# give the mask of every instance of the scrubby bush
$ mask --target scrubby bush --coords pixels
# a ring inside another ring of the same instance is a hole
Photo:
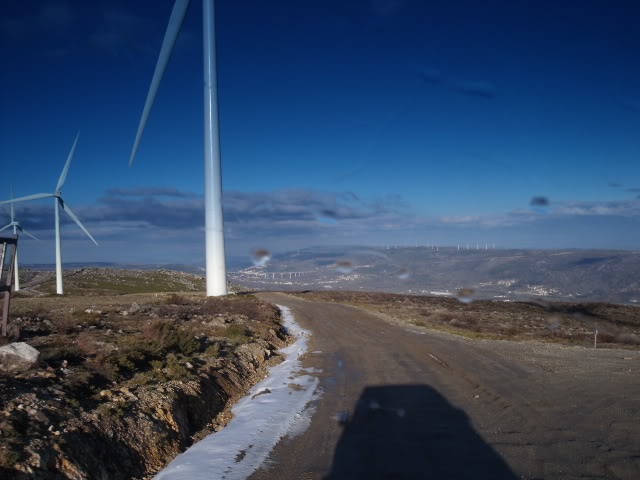
[[[55,326],[55,330],[59,333],[71,333],[79,327],[82,326],[94,326],[100,323],[101,316],[96,312],[88,312],[80,310],[80,311],[67,312],[53,319],[53,322]]]
[[[174,352],[181,353],[185,355],[191,355],[200,350],[200,344],[191,330],[177,326],[174,322],[163,320],[155,320],[144,325],[143,330],[143,338],[154,343],[153,349],[158,349],[162,352]]]
[[[215,358],[219,357],[220,353],[220,345],[217,343],[215,343],[211,345],[205,350],[205,354]]]
[[[164,370],[171,379],[183,378],[189,375],[189,370],[180,364],[177,356],[173,354],[168,354],[166,361],[166,366]]]
[[[640,337],[636,335],[632,334],[621,334],[616,337],[616,341],[619,343],[631,345],[640,345]]]
[[[92,366],[103,376],[112,381],[116,381],[125,377],[129,377],[137,370],[145,369],[151,366],[154,370],[164,368],[164,361],[179,355],[188,357],[201,350],[201,344],[190,329],[181,327],[170,321],[162,320],[155,320],[144,325],[142,335],[135,335],[120,337],[116,342],[117,347],[112,350],[100,350],[91,361]],[[175,371],[177,367],[174,361],[172,367]]]
[[[85,394],[90,392],[92,387],[101,382],[95,372],[88,371],[88,370],[81,369],[74,371],[65,378],[64,383],[73,391],[80,394]]]
[[[100,345],[96,341],[91,333],[87,332],[83,332],[78,335],[77,340],[77,348],[86,356],[92,357],[96,355],[101,349]]]
[[[75,346],[66,341],[61,341],[57,342],[54,342],[42,347],[40,359],[53,366],[58,366],[65,360],[71,364],[76,364],[82,361],[84,357],[82,352]]]
[[[278,310],[271,305],[260,301],[256,297],[248,296],[229,298],[221,297],[211,297],[207,298],[202,307],[203,312],[210,315],[223,314],[228,314],[243,315],[252,320],[256,321],[265,322],[273,320],[278,314]]]
[[[191,300],[181,295],[175,294],[176,293],[168,295],[163,302],[168,305],[189,305],[193,303]]]
[[[608,332],[599,332],[597,336],[597,341],[603,343],[614,343],[616,340],[616,336]]]
[[[251,339],[246,329],[239,325],[231,325],[224,329],[221,333],[221,335],[227,338],[231,342],[237,344],[249,343]]]
[[[187,368],[180,364],[178,357],[174,354],[168,354],[165,360],[154,360],[150,362],[151,370],[138,375],[134,381],[139,384],[146,384],[152,382],[164,382],[176,379],[183,379],[191,375],[191,373]]]

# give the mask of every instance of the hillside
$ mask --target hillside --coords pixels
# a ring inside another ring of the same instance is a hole
[[[205,281],[203,277],[195,274],[165,269],[158,270],[87,267],[65,270],[64,275],[65,294],[78,295],[111,295],[137,293],[175,292],[190,292],[205,291]],[[53,294],[55,290],[55,273],[51,271],[35,270],[23,270],[21,274],[21,295]]]
[[[322,247],[305,249],[275,256],[266,266],[245,268],[232,274],[232,281],[258,289],[308,289],[377,291],[444,296],[455,296],[460,289],[473,289],[475,298],[517,300],[539,297],[558,300],[603,301],[622,303],[637,303],[640,299],[640,253],[632,251],[598,250],[518,250],[508,249],[471,250],[452,248],[409,247],[393,248],[345,247]]]

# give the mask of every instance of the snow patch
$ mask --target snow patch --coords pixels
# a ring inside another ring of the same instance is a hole
[[[178,456],[166,467],[155,476],[155,480],[205,480],[221,479],[230,480],[245,479],[262,465],[277,442],[286,435],[300,435],[308,426],[314,410],[306,408],[309,402],[314,399],[319,381],[317,377],[297,373],[306,370],[301,367],[300,357],[306,352],[310,332],[300,327],[287,307],[278,305],[283,315],[283,323],[288,332],[298,338],[293,344],[280,350],[286,359],[280,364],[270,369],[269,376],[250,390],[248,394],[233,407],[234,418],[223,430],[208,436]],[[267,395],[255,395],[269,388],[271,393]],[[292,382],[298,385],[295,389],[288,387]]]

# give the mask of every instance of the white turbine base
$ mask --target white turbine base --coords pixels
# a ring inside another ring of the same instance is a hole
[[[207,296],[221,296],[227,294],[227,287],[225,255],[224,227],[222,201],[221,161],[220,154],[218,115],[215,34],[215,10],[213,0],[203,0],[203,34],[204,94],[204,140],[205,194],[204,198],[205,220],[206,288]]]
[[[221,296],[227,294],[227,285],[225,259],[224,246],[224,237],[221,232],[211,231],[206,231],[206,292],[207,296]]]

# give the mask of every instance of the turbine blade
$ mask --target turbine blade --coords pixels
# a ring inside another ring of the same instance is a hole
[[[32,234],[25,230],[21,227],[18,227],[19,231],[24,234],[34,239],[35,240],[40,240]]]
[[[41,194],[36,194],[23,197],[15,198],[10,200],[0,201],[0,204],[11,203],[15,203],[17,202],[33,200],[45,198],[54,197],[55,195],[51,193],[39,193]]]
[[[13,223],[10,223],[5,226],[1,228],[0,227],[0,232],[4,231],[5,230],[13,225]]]
[[[88,231],[84,226],[79,219],[72,211],[67,203],[61,200],[59,201],[60,205],[66,212],[78,225],[84,232],[96,245],[97,247],[98,243]]]
[[[58,182],[56,186],[56,192],[58,192],[65,182],[71,162],[75,153],[76,148],[79,137],[79,132],[78,132],[67,159],[60,176]]]
[[[12,222],[14,222],[15,212],[15,208],[13,203],[11,201],[10,206],[11,223]],[[13,188],[11,185],[11,200],[13,200]]]
[[[189,0],[176,0],[169,21],[159,56],[142,114],[129,162],[129,166],[131,167],[139,147],[139,144],[158,90],[159,85],[161,81],[165,71],[189,5]]]

